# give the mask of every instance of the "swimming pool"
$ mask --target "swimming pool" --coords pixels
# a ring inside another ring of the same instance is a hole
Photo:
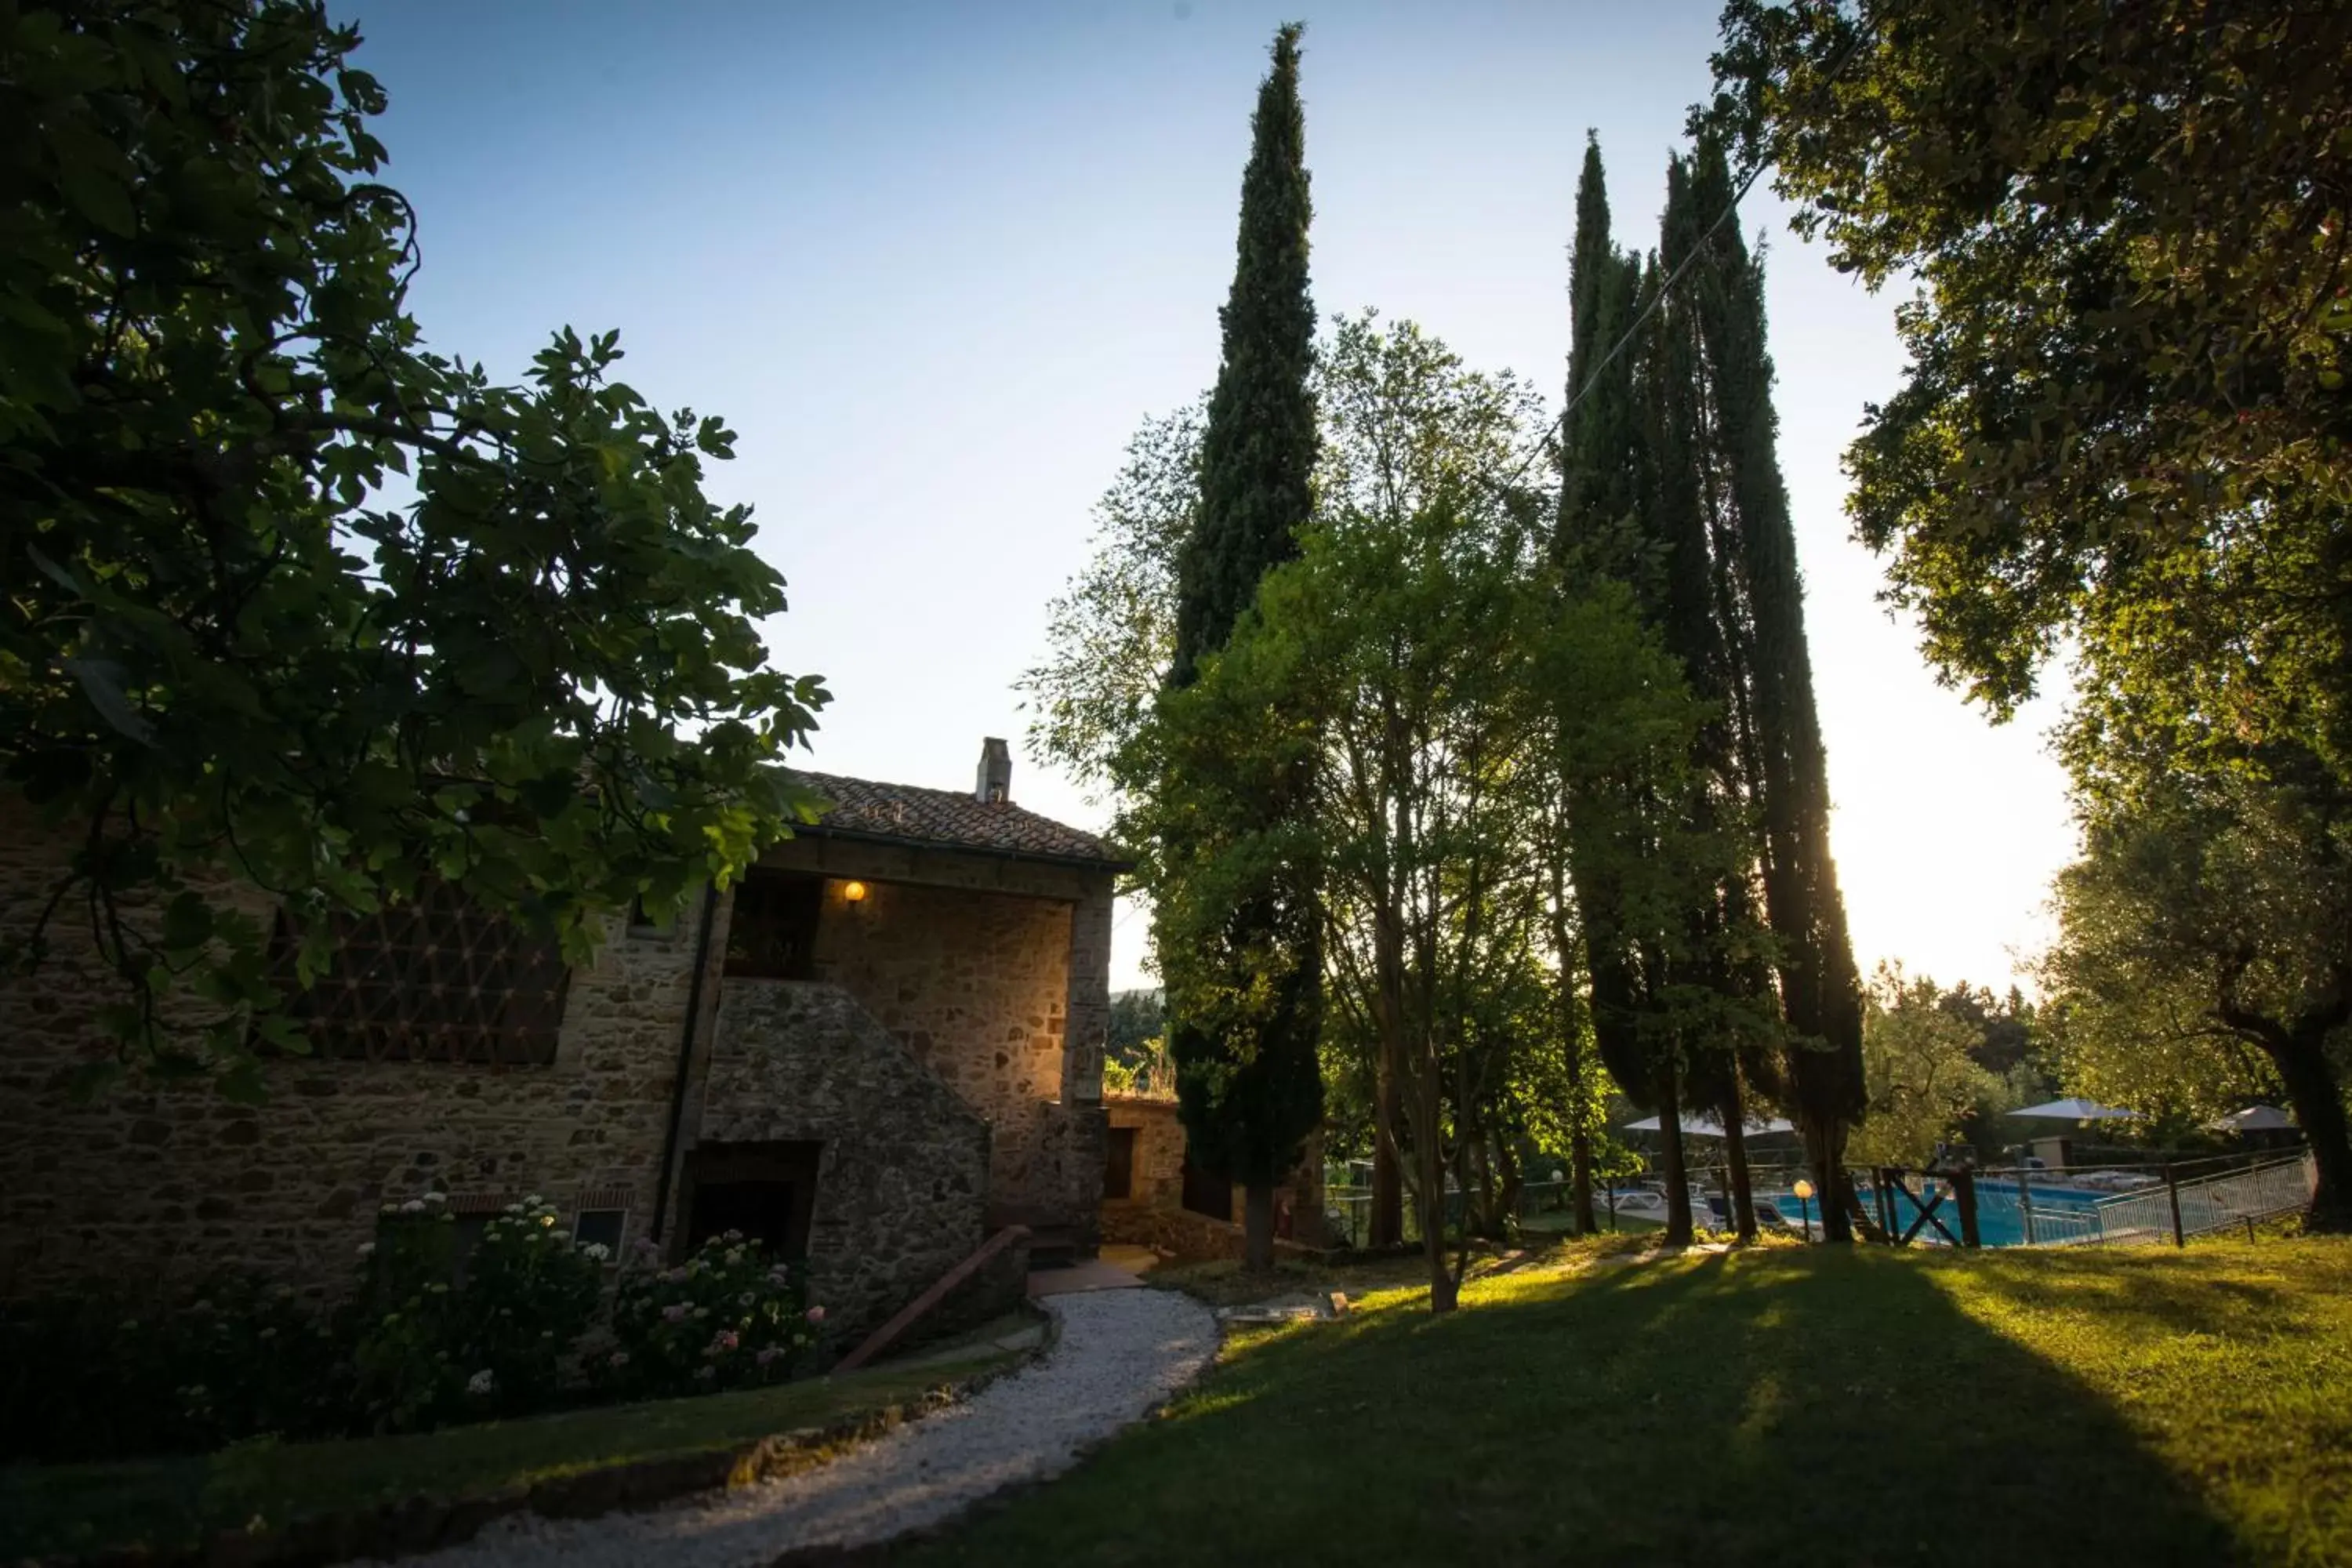
[[[2102,1230],[2097,1203],[2114,1194],[2037,1183],[2029,1186],[2033,1241],[2040,1244],[2096,1238]],[[1985,1247],[2025,1246],[2028,1242],[2025,1214],[2014,1180],[1990,1177],[1979,1181],[1977,1194],[1979,1241]],[[1958,1237],[1960,1228],[1957,1203],[1947,1184],[1930,1181],[1921,1186],[1936,1221]],[[1899,1187],[1895,1197],[1900,1228],[1908,1232],[1919,1216],[1921,1201]],[[1758,1192],[1758,1197],[1769,1197],[1793,1223],[1801,1207],[1790,1191]],[[1931,1245],[1948,1245],[1933,1222],[1921,1226],[1913,1241]],[[1868,1184],[1858,1184],[1864,1209],[1876,1214],[1875,1199]],[[1821,1220],[1818,1199],[1811,1205],[1809,1231],[1816,1233]],[[1945,1194],[1940,1204],[1934,1201],[1937,1191]]]

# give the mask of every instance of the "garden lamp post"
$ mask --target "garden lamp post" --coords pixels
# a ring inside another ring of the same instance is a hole
[[[1809,1179],[1800,1176],[1792,1185],[1792,1192],[1801,1204],[1801,1222],[1805,1237],[1809,1242],[1811,1238],[1809,1203],[1815,1190]]]

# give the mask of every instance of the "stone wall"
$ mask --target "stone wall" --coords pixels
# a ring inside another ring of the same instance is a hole
[[[1142,1096],[1107,1095],[1104,1101],[1109,1129],[1136,1129],[1129,1205],[1144,1206],[1181,1207],[1182,1200],[1182,1171],[1185,1151],[1185,1137],[1174,1100]],[[1122,1201],[1106,1196],[1106,1210]]]
[[[1174,1100],[1136,1095],[1108,1095],[1104,1100],[1108,1129],[1136,1129],[1131,1195],[1128,1200],[1102,1199],[1102,1239],[1162,1247],[1184,1256],[1226,1257],[1224,1233],[1202,1229],[1223,1223],[1182,1210],[1185,1135]],[[1298,1165],[1276,1192],[1278,1222],[1287,1226],[1286,1240],[1308,1249],[1330,1247],[1333,1238],[1325,1215],[1319,1133],[1309,1137]],[[1232,1212],[1238,1216],[1245,1212],[1245,1191],[1237,1184],[1232,1188]],[[1179,1212],[1181,1218],[1165,1222],[1126,1211]]]
[[[697,932],[690,920],[671,932],[611,931],[593,964],[573,973],[553,1063],[539,1068],[285,1058],[266,1067],[267,1104],[231,1105],[206,1083],[118,1089],[78,1106],[67,1091],[74,1068],[112,1051],[90,1020],[110,984],[68,923],[37,975],[0,980],[0,1296],[20,1297],[98,1279],[131,1280],[169,1291],[224,1269],[252,1270],[308,1288],[333,1290],[353,1278],[357,1247],[373,1234],[379,1205],[436,1191],[495,1205],[537,1192],[572,1214],[584,1196],[625,1210],[624,1241],[646,1234],[655,1193]],[[22,932],[65,862],[62,841],[37,830],[20,806],[0,805],[0,929]]]
[[[907,1330],[886,1353],[896,1354],[961,1335],[1020,1310],[1028,1297],[1028,1278],[1032,1264],[1031,1242],[1024,1237],[989,1258],[973,1275],[946,1295],[936,1307]]]
[[[839,880],[826,885],[814,948],[814,978],[841,986],[971,1107],[1000,1128],[1020,1125],[1033,1107],[1060,1099],[1068,990],[1070,905],[1013,895],[900,883],[870,883],[861,902],[847,902]],[[1012,1188],[1025,1185],[1024,1151],[1016,1142],[998,1149],[996,1175]]]
[[[552,1063],[527,1068],[289,1058],[267,1067],[268,1104],[236,1107],[205,1084],[120,1089],[82,1106],[67,1093],[74,1069],[113,1050],[90,1020],[110,984],[65,925],[38,975],[0,979],[0,1300],[110,1279],[175,1290],[224,1270],[254,1271],[321,1292],[347,1286],[382,1205],[436,1191],[490,1208],[536,1192],[571,1215],[583,1206],[624,1209],[624,1244],[650,1234],[698,933],[698,903],[674,931],[611,927],[594,963],[572,973]],[[719,980],[731,900],[719,900],[666,1234],[678,1237],[679,1166],[698,1142],[744,1138],[753,1102],[773,1110],[827,1095],[878,1107],[877,1148],[928,1151],[956,1169],[937,1223],[915,1214],[913,1177],[835,1166],[866,1130],[857,1120],[829,1120],[819,1201],[841,1180],[843,1199],[923,1233],[867,1245],[847,1208],[812,1244],[858,1251],[843,1278],[844,1303],[879,1299],[891,1267],[901,1300],[974,1247],[987,1204],[1045,1212],[1090,1245],[1104,1159],[1099,1077],[1108,1018],[1109,872],[805,837],[777,847],[769,861],[868,880],[872,896],[846,920],[838,881],[828,889],[824,960],[839,984],[824,1008],[730,1003],[731,1058],[712,1053],[722,996],[743,984]],[[0,934],[24,934],[68,860],[69,838],[39,830],[20,805],[0,797]],[[878,1037],[911,1067],[886,1106],[865,1080],[786,1082],[784,1058],[816,1067],[856,1028],[832,1015],[853,999],[893,1025],[869,1024],[861,1054]],[[974,1174],[924,1140],[965,1148],[979,1118],[990,1122],[995,1168]],[[807,1042],[768,1036],[795,1018],[818,1030]],[[929,1134],[908,1124],[919,1104],[937,1124]],[[754,1033],[769,1065],[751,1068]]]
[[[1108,1019],[1108,961],[1113,879],[1109,872],[826,838],[813,833],[771,850],[762,864],[826,877],[814,950],[815,977],[842,986],[989,1121],[992,1131],[991,1205],[1000,1219],[1066,1227],[1089,1247],[1101,1187],[1104,1141],[1100,1084]],[[866,898],[851,903],[845,891],[852,878],[865,884]]]
[[[991,1178],[988,1123],[841,987],[825,983],[730,978],[724,981],[699,1119],[701,1145],[806,1141],[821,1142],[809,1250],[813,1291],[850,1343],[980,1246]]]
[[[1179,1207],[1107,1204],[1103,1209],[1102,1239],[1107,1242],[1146,1247],[1184,1261],[1242,1260],[1245,1250],[1245,1235],[1240,1223],[1222,1221]],[[1307,1259],[1327,1256],[1323,1249],[1288,1238],[1276,1237],[1276,1257]]]

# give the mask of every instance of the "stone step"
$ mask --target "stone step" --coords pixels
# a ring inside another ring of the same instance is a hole
[[[1066,1225],[1041,1225],[1030,1227],[1030,1257],[1032,1269],[1067,1267],[1077,1262],[1083,1255],[1081,1238],[1076,1227]]]

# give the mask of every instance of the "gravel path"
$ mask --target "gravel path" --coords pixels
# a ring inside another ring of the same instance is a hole
[[[970,1401],[906,1426],[819,1468],[750,1487],[705,1494],[653,1510],[556,1521],[524,1514],[499,1520],[466,1544],[404,1562],[405,1568],[521,1568],[541,1564],[660,1564],[662,1568],[729,1568],[768,1564],[783,1552],[811,1545],[866,1545],[937,1523],[1004,1486],[1052,1477],[1072,1466],[1083,1449],[1140,1417],[1187,1384],[1207,1363],[1217,1345],[1217,1327],[1207,1307],[1174,1292],[1131,1288],[1049,1298],[1043,1303],[1059,1321],[1059,1339],[1044,1359],[992,1384]]]

